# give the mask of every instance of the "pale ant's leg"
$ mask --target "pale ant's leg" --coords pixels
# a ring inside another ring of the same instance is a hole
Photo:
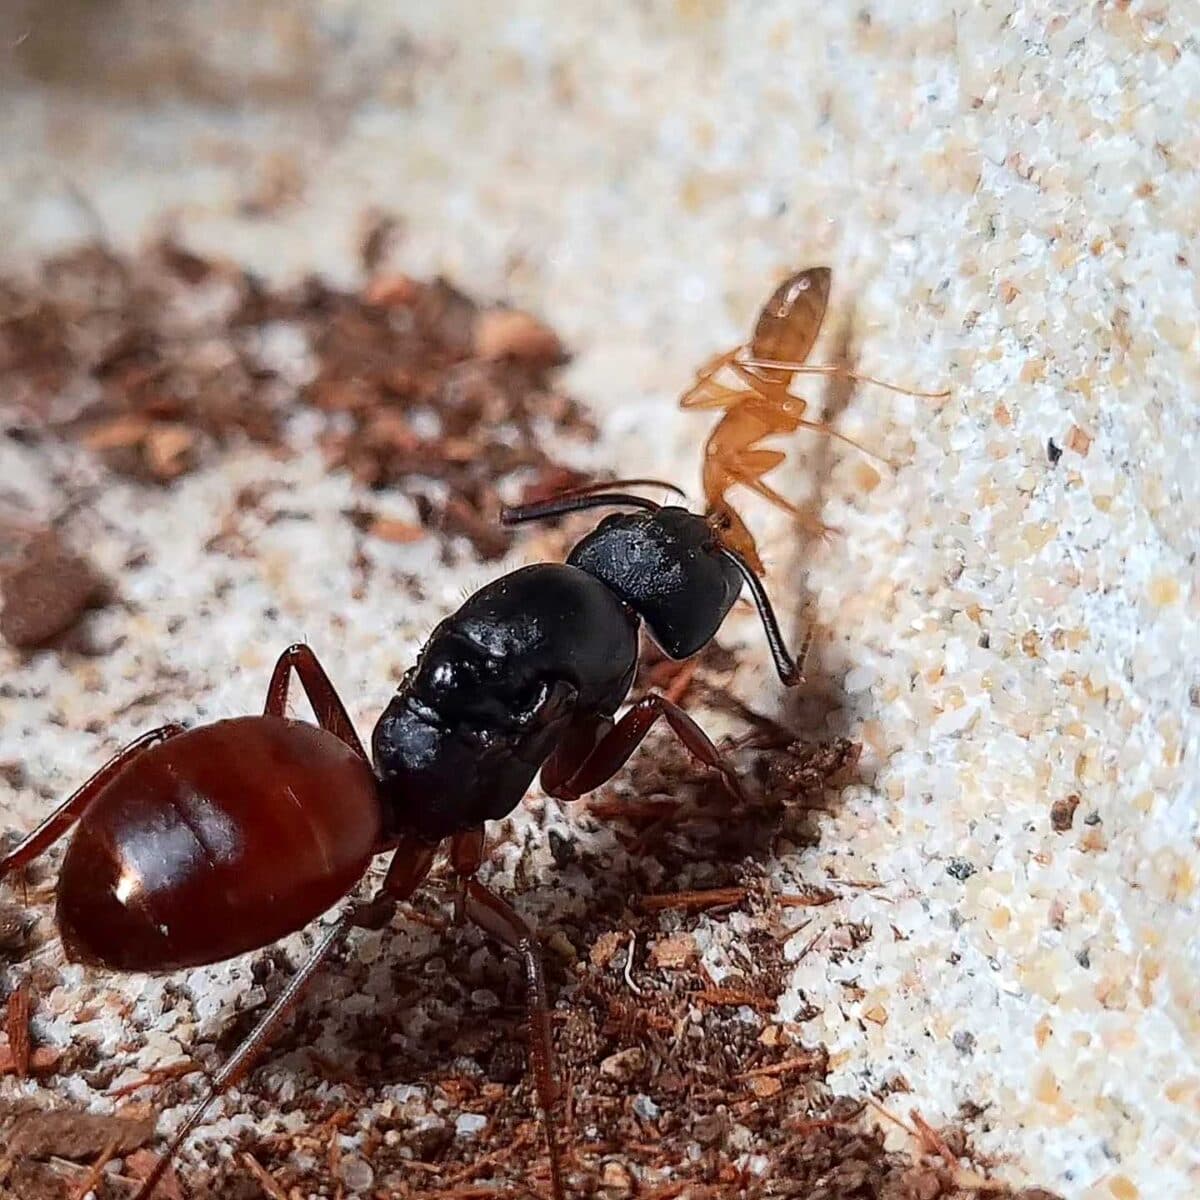
[[[739,346],[727,352],[713,357],[695,373],[695,380],[692,386],[686,390],[680,398],[679,405],[681,409],[723,407],[736,402],[738,393],[715,383],[715,378],[723,369],[733,366],[738,355],[744,348]]]
[[[789,515],[811,536],[827,540],[840,531],[836,528],[825,524],[811,511],[797,505],[783,496],[760,478],[753,464],[745,470],[740,469],[744,461],[740,458],[736,466],[727,469],[727,476],[731,484],[739,484],[753,491]],[[769,451],[752,452],[752,454],[774,454]]]
[[[681,396],[679,403],[680,409],[691,410],[729,409],[739,406],[747,398],[758,393],[745,389],[733,388],[710,381],[705,381],[690,389]]]
[[[870,376],[860,374],[838,364],[809,364],[750,358],[740,360],[740,366],[767,370],[789,371],[793,374],[813,375],[839,378],[878,386],[893,392],[918,398],[943,399],[951,395],[950,389],[927,391],[907,388]]]

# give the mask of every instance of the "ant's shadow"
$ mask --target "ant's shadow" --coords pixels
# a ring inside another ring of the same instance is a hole
[[[822,639],[815,635],[811,618],[816,605],[806,581],[808,560],[820,541],[821,513],[830,490],[834,460],[834,438],[814,436],[809,460],[812,487],[805,509],[807,519],[795,525],[796,537],[791,558],[784,572],[797,597],[791,634],[793,645],[810,645],[805,668],[806,682],[785,696],[783,723],[803,737],[849,737],[852,725],[846,694],[826,666]],[[826,381],[821,425],[833,426],[848,407],[855,392],[855,381],[847,375],[832,375]],[[853,352],[854,308],[849,306],[835,333],[831,363],[850,369]],[[836,553],[838,534],[833,534],[832,548]]]

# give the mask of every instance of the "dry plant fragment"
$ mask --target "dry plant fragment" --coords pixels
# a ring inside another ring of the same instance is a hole
[[[554,389],[551,372],[566,356],[551,328],[520,311],[485,308],[440,278],[426,281],[395,273],[380,274],[359,291],[340,290],[313,278],[294,288],[274,288],[234,265],[208,260],[166,241],[129,257],[95,244],[45,261],[37,280],[0,278],[0,385],[16,429],[31,438],[70,437],[101,457],[111,470],[144,483],[167,485],[240,442],[287,454],[286,421],[301,407],[344,418],[329,421],[321,441],[329,460],[371,488],[433,486],[423,523],[429,529],[468,537],[485,558],[507,550],[509,536],[496,529],[497,485],[508,477],[557,467],[543,443],[546,431],[589,437],[595,432],[577,405]],[[395,223],[376,216],[364,237],[363,258],[369,269],[383,262]],[[436,430],[416,435],[413,422]]]
[[[152,1112],[139,1116],[122,1115],[110,1116],[83,1113],[67,1110],[28,1113],[17,1118],[10,1128],[6,1150],[15,1157],[46,1158],[54,1156],[75,1161],[93,1158],[103,1153],[110,1142],[115,1142],[115,1153],[122,1155],[142,1147],[154,1137],[156,1121]]]
[[[6,1031],[13,1064],[13,1073],[21,1080],[29,1075],[31,1056],[31,1037],[30,1026],[31,1004],[31,980],[26,975],[11,994],[8,1002],[6,1018]]]

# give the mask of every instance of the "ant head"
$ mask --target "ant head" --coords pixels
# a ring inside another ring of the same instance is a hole
[[[694,654],[712,639],[741,590],[743,580],[737,566],[721,552],[721,545],[707,519],[673,505],[652,511],[611,514],[574,547],[566,561],[600,579],[643,619],[650,634],[667,655],[678,660]]]
[[[745,584],[759,612],[777,672],[786,686],[801,682],[801,668],[787,650],[769,600],[751,562],[758,563],[749,532],[730,509],[728,514],[744,534],[753,557],[750,562],[730,540],[734,524],[722,531],[717,518],[705,518],[678,506],[661,506],[638,495],[601,489],[652,483],[680,494],[678,488],[646,480],[628,480],[618,483],[585,487],[542,502],[502,510],[501,521],[507,525],[553,518],[572,512],[599,507],[634,509],[632,513],[612,514],[572,549],[567,561],[602,581],[643,619],[651,635],[668,656],[681,659],[697,652],[711,640]]]

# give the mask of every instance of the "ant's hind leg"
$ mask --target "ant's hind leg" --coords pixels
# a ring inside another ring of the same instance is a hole
[[[364,925],[378,929],[378,924],[361,919],[365,906],[350,904],[341,914],[325,936],[250,1032],[235,1049],[230,1057],[210,1079],[208,1085],[135,1195],[133,1200],[150,1200],[159,1181],[175,1156],[215,1101],[244,1077],[278,1033],[325,963],[353,927]],[[414,840],[398,845],[380,891],[367,908],[377,905],[390,913],[398,899],[406,899],[424,879],[432,864],[437,847]]]
[[[91,803],[122,770],[143,753],[155,745],[185,731],[182,725],[171,723],[147,732],[130,743],[117,753],[18,845],[6,855],[0,856],[0,880],[13,871],[24,867],[44,852],[77,823]]]
[[[211,1078],[203,1093],[135,1194],[133,1200],[150,1200],[158,1183],[186,1140],[199,1125],[212,1104],[245,1076],[275,1036],[309,987],[314,977],[354,924],[354,911],[352,907],[346,910],[251,1031],[236,1048],[230,1057]]]
[[[343,740],[352,750],[366,761],[367,755],[341,700],[314,652],[309,646],[297,643],[285,650],[277,661],[268,689],[263,715],[285,716],[292,669],[296,674],[321,727]]]

